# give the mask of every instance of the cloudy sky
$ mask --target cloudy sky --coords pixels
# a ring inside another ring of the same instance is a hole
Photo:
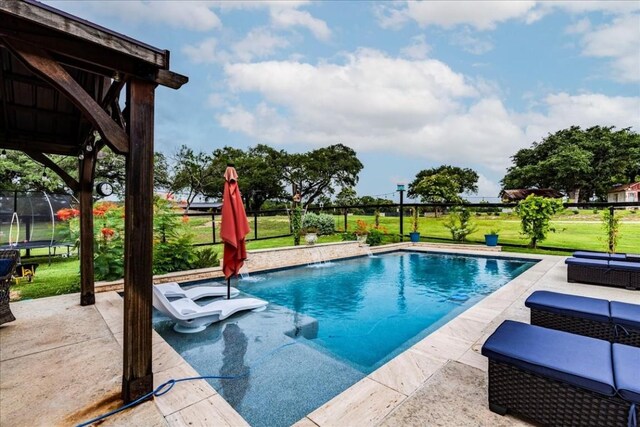
[[[571,126],[612,125],[640,130],[640,1],[541,2],[529,1],[416,2],[196,1],[48,1],[50,5],[171,52],[171,70],[187,75],[191,81],[178,91],[162,88],[157,91],[156,150],[172,154],[181,143],[206,152],[227,145],[245,148],[262,142],[294,153],[341,142],[355,149],[364,166],[357,189],[360,196],[392,193],[397,182],[409,182],[419,170],[446,164],[473,168],[481,175],[479,196],[495,197],[511,155],[550,133]]]

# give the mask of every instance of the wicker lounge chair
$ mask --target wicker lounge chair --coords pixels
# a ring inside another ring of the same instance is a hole
[[[635,426],[640,404],[640,372],[637,368],[640,357],[640,349],[582,336],[507,320],[491,335],[482,347],[482,354],[489,358],[488,384],[489,406],[492,411],[502,415],[508,412],[528,418],[545,425],[568,426]]]
[[[544,291],[536,291],[527,298],[524,305],[531,309],[531,324],[572,333],[624,344],[640,348],[640,305],[626,303]]]
[[[0,250],[0,325],[9,322],[16,320],[10,309],[9,304],[10,294],[9,289],[15,268],[18,263],[20,258],[19,251],[11,249],[9,250]]]
[[[567,278],[568,282],[575,282],[599,285],[611,286],[629,289],[640,289],[640,263],[633,261],[620,261],[580,258],[576,258],[572,257],[565,260],[568,268]]]
[[[605,260],[623,261],[636,262],[640,262],[640,254],[613,253],[602,252],[588,251],[575,251],[572,256],[576,258],[598,259]]]

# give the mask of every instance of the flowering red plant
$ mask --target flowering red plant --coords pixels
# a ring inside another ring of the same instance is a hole
[[[56,214],[57,218],[62,221],[67,221],[71,219],[79,216],[80,212],[78,209],[70,208],[63,208],[65,209],[60,209]]]
[[[111,228],[105,227],[101,229],[101,233],[106,240],[108,240],[114,236],[115,234],[115,230]]]

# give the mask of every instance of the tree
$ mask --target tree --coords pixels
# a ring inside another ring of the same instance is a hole
[[[347,206],[357,204],[358,202],[357,194],[355,189],[351,187],[343,187],[340,191],[335,198],[335,204],[341,206]]]
[[[515,209],[516,213],[521,217],[521,227],[522,233],[530,238],[529,247],[536,248],[538,243],[544,240],[549,231],[556,231],[550,225],[550,220],[553,215],[563,209],[562,202],[557,199],[545,198],[531,194],[526,199],[519,202]]]
[[[64,193],[71,194],[71,191],[62,180],[54,172],[35,161],[28,156],[19,151],[7,150],[5,159],[0,159],[0,181],[4,190],[23,191],[45,191],[49,193]],[[51,155],[50,158],[73,177],[77,178],[78,172],[78,160],[74,157]],[[46,176],[42,175],[46,172]]]
[[[358,181],[358,175],[363,167],[354,150],[341,144],[337,144],[300,154],[291,154],[286,156],[283,163],[283,179],[299,191],[305,207],[313,203],[315,199],[323,195],[331,195],[335,193],[337,187],[354,187]]]
[[[221,198],[224,180],[224,172],[229,162],[234,164],[239,176],[238,184],[248,210],[253,211],[260,210],[267,200],[282,199],[286,197],[282,179],[282,162],[286,155],[283,151],[279,151],[265,145],[260,144],[245,151],[228,146],[213,151],[212,162],[210,166],[213,177],[205,189],[205,194],[209,197]]]
[[[465,200],[460,196],[464,193],[477,193],[477,188],[478,174],[471,169],[445,165],[437,168],[433,168],[420,171],[409,185],[408,196],[414,198],[419,196],[423,203],[461,203]],[[435,211],[436,217],[439,211],[436,207]]]
[[[212,162],[212,158],[202,152],[196,153],[189,147],[182,145],[174,157],[175,170],[173,182],[170,189],[175,192],[184,191],[188,193],[186,201],[188,209],[197,196],[205,194],[205,189],[210,187],[215,178],[214,171],[210,166]]]
[[[445,228],[449,229],[454,241],[464,242],[467,236],[473,233],[477,230],[477,226],[471,221],[471,213],[469,209],[463,208],[455,208],[451,210],[448,218],[443,224]]]
[[[627,129],[615,131],[613,127],[596,126],[583,130],[577,125],[549,135],[540,142],[534,142],[531,148],[519,150],[512,158],[513,166],[509,168],[501,183],[504,189],[537,187],[542,188],[553,188],[564,192],[572,199],[578,201],[588,201],[593,194],[601,201],[606,200],[608,190],[615,184],[632,182],[640,178],[640,135]]]

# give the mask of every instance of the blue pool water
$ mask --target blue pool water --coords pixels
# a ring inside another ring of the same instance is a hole
[[[210,380],[211,384],[253,426],[275,426],[292,424],[421,339],[458,314],[529,268],[534,262],[521,260],[402,252],[395,252],[383,255],[339,261],[322,268],[305,267],[282,270],[261,275],[255,281],[241,280],[237,285],[242,292],[270,301],[265,312],[239,314],[209,327],[202,333],[187,335],[175,333],[167,319],[156,313],[154,323],[156,330],[202,375],[237,375],[252,370],[250,375],[234,380]]]

